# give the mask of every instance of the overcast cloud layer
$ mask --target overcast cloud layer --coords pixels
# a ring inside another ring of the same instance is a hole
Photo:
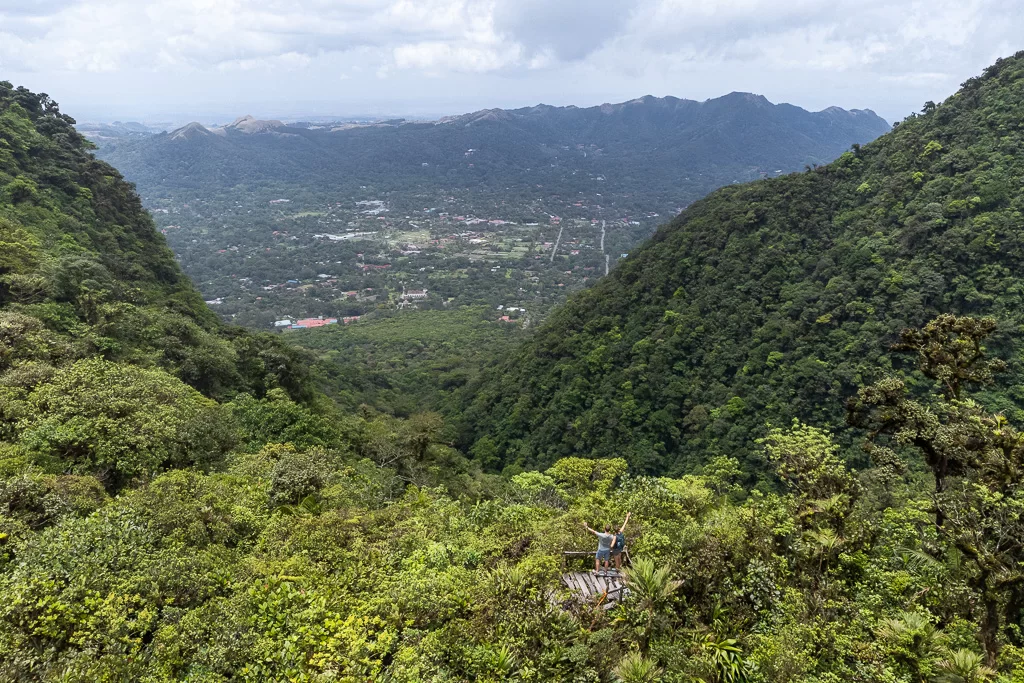
[[[997,58],[1024,48],[1024,0],[437,0],[0,0],[0,77],[52,95],[66,111],[82,119],[133,118],[167,121],[195,118],[212,121],[250,112],[259,116],[453,113],[493,106],[520,106],[539,103],[588,105],[652,94],[703,99],[742,89],[816,110],[830,105],[873,109],[889,120],[902,118],[928,100],[940,100]]]

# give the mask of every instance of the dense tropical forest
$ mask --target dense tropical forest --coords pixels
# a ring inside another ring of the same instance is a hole
[[[223,326],[202,306],[131,189],[111,167],[90,157],[88,145],[48,97],[0,83],[0,638],[0,679],[15,681],[663,681],[690,683],[882,681],[896,683],[1024,681],[1024,489],[1024,436],[1018,429],[1014,234],[1020,223],[1019,140],[1024,105],[1023,53],[999,62],[953,97],[824,169],[720,192],[692,208],[598,285],[572,300],[514,352],[468,314],[454,321],[471,341],[497,349],[494,369],[464,379],[474,388],[466,413],[419,412],[401,420],[345,398],[371,388],[430,397],[424,377],[456,371],[449,353],[420,355],[406,320],[395,320],[392,346],[352,332],[344,346],[390,377],[346,378],[335,402],[319,391],[307,356],[268,338]],[[631,514],[623,601],[585,600],[562,584],[563,551],[591,548],[587,525],[620,524]],[[638,444],[675,422],[690,395],[707,403],[706,448],[674,441],[640,452],[622,434],[631,429]],[[567,415],[599,416],[611,386],[678,405],[620,402],[600,444],[585,420],[564,430]],[[822,384],[804,365],[830,376],[839,357],[864,365],[843,384]],[[793,389],[772,399],[795,407],[783,412],[763,399],[777,378]],[[518,431],[547,410],[552,428]],[[699,392],[714,390],[736,398],[713,404]],[[478,429],[467,454],[455,447]],[[842,457],[856,443],[859,461]]]
[[[906,326],[920,326],[940,313],[994,315],[1001,323],[991,342],[1015,369],[1000,385],[985,392],[985,404],[1018,420],[1023,418],[1019,331],[1024,320],[1024,245],[1020,230],[1024,206],[1024,70],[1020,56],[1000,62],[940,105],[926,104],[923,111],[869,145],[855,146],[833,163],[802,173],[721,189],[687,209],[595,286],[571,298],[529,341],[497,367],[460,413],[466,427],[462,439],[498,462],[543,468],[561,456],[624,457],[636,471],[686,473],[716,454],[737,457],[751,471],[759,469],[756,442],[769,424],[784,425],[796,418],[833,430],[843,430],[843,401],[861,385],[908,368],[887,358],[886,348]],[[852,435],[839,433],[847,458],[858,459]]]

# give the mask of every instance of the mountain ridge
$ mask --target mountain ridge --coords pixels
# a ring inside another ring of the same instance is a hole
[[[586,108],[539,105],[515,110],[489,109],[430,122],[383,122],[334,126],[278,126],[278,122],[243,118],[234,126],[211,129],[218,138],[179,131],[142,138],[111,139],[97,153],[124,173],[146,197],[164,197],[216,186],[295,184],[322,194],[355,193],[368,184],[386,191],[415,187],[420,191],[460,188],[503,191],[507,186],[543,187],[543,192],[594,192],[594,182],[602,182],[602,194],[651,195],[652,210],[681,206],[722,185],[830,161],[854,143],[865,143],[890,128],[882,118],[866,113],[808,112],[795,106],[751,103],[742,95],[743,105],[730,106],[729,96],[703,102],[653,97],[637,104],[600,105]],[[243,135],[239,125],[261,134]]]
[[[855,115],[864,114],[876,117],[888,125],[886,121],[869,108],[859,108],[847,109],[834,105],[815,111],[786,102],[773,103],[763,95],[744,91],[733,91],[724,95],[703,100],[696,100],[669,95],[663,96],[646,95],[619,102],[605,102],[597,105],[583,106],[573,104],[565,105],[552,105],[541,102],[534,105],[507,108],[493,107],[457,114],[448,114],[434,119],[412,120],[404,118],[391,118],[361,123],[343,121],[327,122],[318,126],[330,132],[342,132],[349,126],[375,126],[392,127],[406,125],[445,124],[476,118],[488,114],[499,116],[503,114],[521,115],[566,112],[598,112],[606,114],[616,113],[629,106],[658,106],[671,105],[677,108],[711,105],[720,102],[742,102],[762,106],[790,108],[813,114],[833,113]],[[210,131],[225,130],[236,130],[247,133],[246,128],[253,126],[271,128],[307,128],[275,119],[261,119],[246,113],[227,124],[209,125],[193,122],[165,132],[171,135],[185,127],[197,123]],[[137,124],[115,122],[112,126],[134,126],[133,131],[154,133],[150,128]]]
[[[864,114],[877,118],[887,127],[887,122],[870,109],[853,109],[849,110],[836,106],[831,106],[816,112],[788,103],[773,103],[764,96],[756,93],[734,91],[725,95],[700,101],[668,95],[661,97],[647,95],[617,103],[606,103],[585,107],[575,105],[557,106],[540,103],[536,105],[509,109],[499,108],[489,108],[463,114],[443,117],[434,123],[457,123],[464,120],[472,120],[491,113],[499,117],[501,113],[513,115],[513,117],[542,114],[547,115],[564,113],[581,114],[599,113],[609,115],[620,113],[630,107],[658,107],[664,109],[688,110],[704,108],[712,108],[725,104],[740,104],[764,108],[784,107],[810,114],[844,114],[855,115]]]

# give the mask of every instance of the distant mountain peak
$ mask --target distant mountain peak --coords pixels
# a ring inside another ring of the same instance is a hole
[[[732,104],[740,103],[745,104],[750,104],[758,106],[776,106],[763,95],[749,92],[739,91],[733,91],[726,95],[708,100],[706,102],[720,102]]]
[[[278,120],[263,120],[257,119],[251,115],[245,115],[238,118],[230,124],[223,127],[224,131],[235,131],[247,134],[258,134],[263,133],[278,132],[286,127],[284,123]]]
[[[701,101],[649,95],[620,103],[585,107],[537,105],[510,110],[489,108],[432,122],[394,120],[339,122],[326,126],[283,123],[244,115],[225,125],[208,128],[196,124],[174,133],[174,141],[163,135],[109,144],[109,159],[129,170],[129,179],[151,178],[153,184],[139,183],[145,189],[158,185],[174,186],[184,181],[163,171],[171,159],[179,159],[193,171],[188,182],[205,187],[203,175],[263,182],[268,178],[288,182],[323,183],[323,169],[337,169],[337,175],[355,177],[410,165],[424,182],[460,186],[501,165],[502,171],[487,177],[486,183],[509,184],[535,178],[531,186],[572,175],[594,178],[610,191],[624,191],[625,184],[642,185],[649,196],[674,196],[724,184],[828,162],[856,144],[864,144],[890,128],[882,119],[867,113],[810,112],[790,104],[770,104],[763,96],[750,93],[733,93],[715,100]],[[619,169],[639,164],[649,166],[639,183]],[[397,178],[406,178],[404,171],[393,171]]]
[[[169,136],[171,140],[193,140],[214,135],[213,132],[198,122],[192,122],[171,132]]]
[[[450,118],[450,122],[457,123],[461,123],[465,125],[470,125],[482,122],[511,121],[515,120],[516,116],[510,111],[498,108],[491,108],[482,110],[461,116]]]

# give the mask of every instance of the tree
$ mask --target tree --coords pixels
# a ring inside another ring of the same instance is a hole
[[[997,330],[997,321],[993,318],[958,317],[948,313],[937,317],[919,329],[909,328],[902,331],[900,341],[892,347],[894,351],[907,353],[917,356],[919,370],[927,377],[939,382],[947,399],[959,399],[963,388],[970,386],[983,386],[992,384],[996,374],[1006,370],[1007,364],[999,359],[987,360],[982,342]]]
[[[795,420],[789,430],[772,429],[762,441],[766,457],[775,467],[777,473],[787,486],[797,492],[798,516],[806,527],[816,527],[825,522],[841,533],[845,517],[860,491],[857,481],[838,456],[838,447],[827,432]]]
[[[233,431],[228,413],[195,390],[164,372],[89,358],[58,370],[50,381],[41,385],[29,394],[20,407],[21,417],[16,426],[21,444],[52,467],[97,476],[109,489],[118,489],[132,477],[151,475],[164,468],[198,466],[206,469],[219,461],[230,445]]]
[[[342,428],[339,424],[301,404],[292,401],[283,388],[270,389],[265,398],[257,399],[247,394],[240,395],[227,405],[239,426],[242,444],[250,451],[255,452],[268,443],[291,443],[301,450],[318,446],[328,448],[341,446],[345,442]]]
[[[882,619],[875,631],[880,641],[892,649],[896,659],[906,664],[910,671],[915,683],[925,683],[935,661],[945,650],[947,639],[944,633],[931,622],[926,615],[916,612],[902,612],[895,617]]]
[[[983,664],[980,656],[968,650],[961,649],[951,653],[949,657],[939,663],[937,668],[943,673],[935,679],[938,683],[982,683],[996,676],[997,672],[992,668]]]
[[[999,360],[986,361],[982,341],[997,328],[993,320],[941,316],[920,330],[906,330],[894,351],[917,355],[921,372],[938,383],[942,390],[927,404],[910,397],[903,380],[889,377],[862,389],[848,405],[848,422],[869,431],[866,449],[887,462],[897,457],[899,451],[914,449],[923,456],[935,479],[933,498],[936,529],[947,544],[961,553],[974,568],[968,582],[980,601],[980,635],[989,667],[995,664],[1003,637],[1018,640],[1016,628],[1024,612],[1024,504],[1024,435],[1002,415],[989,413],[982,405],[962,395],[965,387],[992,383],[994,374],[1005,367]]]
[[[878,437],[889,437],[895,447],[912,445],[922,453],[934,476],[936,494],[942,494],[947,477],[961,474],[967,461],[964,442],[959,423],[943,419],[943,413],[957,410],[962,390],[971,386],[985,386],[993,383],[995,374],[1007,368],[1002,360],[986,360],[982,341],[996,330],[996,320],[942,315],[920,329],[906,329],[891,350],[916,356],[921,373],[940,384],[944,401],[934,405],[926,405],[908,397],[905,382],[896,378],[887,378],[861,390],[847,405],[847,421],[852,425],[870,430],[869,452],[880,447],[884,449],[874,454],[876,461],[882,459],[892,461],[891,452]],[[937,525],[942,526],[943,512],[940,508],[937,512]]]

